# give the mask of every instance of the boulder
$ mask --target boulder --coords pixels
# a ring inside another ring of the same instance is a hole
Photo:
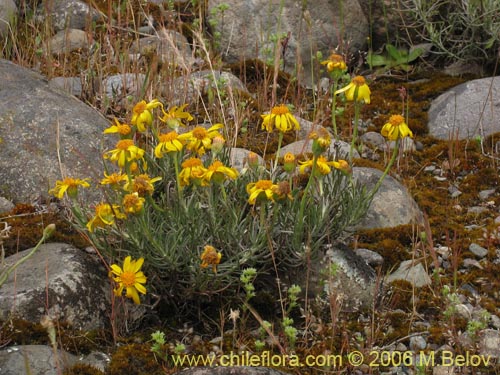
[[[89,28],[92,24],[92,22],[96,22],[100,19],[104,19],[105,15],[101,13],[97,10],[91,7],[85,2],[77,0],[53,0],[51,1],[45,1],[43,6],[38,7],[36,15],[38,20],[43,22],[46,17],[50,17],[51,25],[56,32],[67,28],[83,30]]]
[[[22,374],[43,375],[56,375],[61,374],[64,369],[73,365],[77,360],[76,356],[69,353],[63,350],[54,351],[53,347],[42,345],[21,345],[19,346],[12,346],[0,351],[0,368],[2,375],[18,375]]]
[[[290,0],[281,1],[257,0],[250,1],[230,0],[209,0],[207,13],[214,35],[218,35],[216,45],[223,59],[231,63],[246,59],[258,58],[273,65],[275,46],[286,42],[286,47],[284,51],[285,71],[299,74],[308,86],[313,80],[311,69],[317,62],[311,60],[319,49],[325,58],[337,47],[343,52],[357,53],[365,48],[366,38],[369,34],[368,22],[357,0],[320,0],[305,2]]]
[[[498,118],[500,118],[500,76],[474,80],[464,83],[450,89],[432,101],[428,115],[429,134],[439,139],[445,140],[454,139],[471,139],[477,136],[486,137],[491,134],[500,131],[500,127],[498,123]]]
[[[109,311],[111,311],[109,294],[110,286],[106,270],[99,261],[83,251],[62,243],[49,243],[40,246],[37,252],[10,274],[6,281],[0,288],[0,319],[6,319],[12,315],[37,324],[46,314],[57,321],[65,321],[78,329],[90,330],[104,327],[107,322]],[[0,273],[8,266],[13,264],[32,250],[28,249],[6,258],[4,267],[0,267]]]
[[[0,136],[2,146],[0,150],[0,195],[16,203],[25,203],[32,202],[40,197],[47,197],[49,189],[55,185],[55,181],[64,177],[84,178],[89,177],[99,180],[102,175],[102,132],[110,123],[101,114],[63,90],[53,87],[40,75],[28,69],[16,65],[5,60],[0,60]]]
[[[368,211],[364,219],[356,225],[355,229],[388,228],[413,223],[417,224],[423,222],[423,214],[417,204],[404,186],[391,176],[387,175],[384,179],[380,187],[374,196]],[[359,167],[353,167],[353,176],[356,180],[364,185],[368,191],[374,188],[383,173],[379,170],[373,168]]]

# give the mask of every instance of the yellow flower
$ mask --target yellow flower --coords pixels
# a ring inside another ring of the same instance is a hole
[[[179,137],[188,141],[187,147],[190,151],[195,152],[199,155],[203,155],[205,151],[211,148],[212,144],[212,140],[216,137],[223,137],[217,130],[223,128],[223,124],[216,124],[211,127],[207,129],[201,126],[197,126],[191,131],[187,133],[181,134]]]
[[[262,119],[263,117],[262,129],[266,129],[268,132],[272,132],[275,126],[279,131],[283,133],[287,132],[291,130],[299,130],[300,126],[297,120],[290,112],[287,106],[283,104],[273,107],[270,114],[261,115]]]
[[[162,158],[166,153],[175,152],[181,151],[183,147],[183,143],[176,131],[172,131],[165,134],[160,134],[158,138],[159,138],[159,142],[155,149],[155,156],[158,158]]]
[[[182,120],[190,121],[194,119],[190,113],[184,111],[184,109],[187,105],[186,103],[180,107],[175,106],[169,109],[168,112],[163,111],[164,116],[160,120],[166,123],[171,129],[176,130],[182,125],[183,125]]]
[[[115,125],[110,126],[109,128],[105,129],[103,133],[106,134],[117,133],[124,137],[125,137],[130,134],[132,130],[130,126],[127,124],[123,124],[119,122],[115,117],[114,119]]]
[[[249,195],[248,203],[252,205],[256,204],[257,199],[264,199],[273,200],[274,195],[274,191],[277,187],[277,185],[273,184],[271,180],[259,180],[256,182],[247,184],[246,190]]]
[[[102,179],[100,183],[103,185],[111,185],[114,187],[118,187],[123,183],[127,182],[129,180],[128,179],[127,175],[120,173],[116,173],[116,172],[109,175],[105,172],[104,173],[105,178]]]
[[[349,101],[355,101],[353,100],[359,101],[363,100],[366,104],[370,104],[370,98],[371,92],[369,87],[366,83],[365,77],[359,76],[355,76],[348,85],[343,88],[336,91],[333,95],[336,95],[340,93],[345,92],[346,99]]]
[[[213,181],[216,183],[221,183],[227,178],[236,179],[239,173],[233,168],[228,167],[224,166],[222,162],[218,160],[216,160],[209,166],[203,176],[203,179],[208,182]]]
[[[322,65],[326,65],[327,67],[328,72],[337,71],[342,71],[346,69],[347,67],[343,57],[340,55],[333,53],[332,53],[327,60],[321,62]]]
[[[381,134],[385,137],[389,139],[394,141],[400,138],[404,138],[408,136],[413,137],[413,134],[406,123],[404,117],[400,115],[393,115],[389,117],[389,122],[385,124],[381,130]]]
[[[144,201],[145,203],[145,198],[138,196],[140,195],[136,192],[128,194],[126,194],[123,198],[122,203],[125,213],[130,214],[140,213],[143,209]]]
[[[330,146],[331,142],[331,138],[329,132],[324,128],[322,127],[317,130],[310,133],[308,138],[313,140],[312,146],[312,150],[314,155],[318,156],[326,150]]]
[[[111,274],[116,276],[112,279],[119,285],[114,290],[114,294],[117,296],[122,296],[124,288],[126,291],[126,297],[131,298],[135,304],[140,304],[138,292],[142,294],[146,294],[146,289],[144,285],[146,283],[147,279],[143,272],[140,270],[144,262],[144,258],[140,258],[136,260],[132,260],[131,256],[127,256],[124,261],[123,268],[116,264],[111,264]]]
[[[210,265],[212,265],[213,272],[216,273],[217,271],[217,266],[220,262],[222,256],[221,252],[217,252],[217,251],[214,247],[210,245],[206,245],[203,252],[200,257],[202,261],[201,266],[202,268],[206,268]]]
[[[162,177],[151,178],[146,174],[141,174],[136,176],[131,180],[126,183],[124,187],[124,190],[134,193],[138,193],[139,196],[151,195],[154,191],[154,187],[153,184],[158,181],[162,180]]]
[[[252,169],[256,169],[259,165],[259,157],[256,153],[252,152],[249,152],[246,158],[246,161],[248,164]]]
[[[104,158],[113,161],[117,162],[118,166],[122,168],[128,163],[137,160],[143,159],[145,151],[142,149],[134,145],[134,141],[130,139],[123,139],[118,141],[116,145],[116,149],[110,150],[104,154]]]
[[[107,203],[99,203],[95,208],[95,215],[86,225],[87,229],[92,232],[97,228],[103,228],[107,226],[115,224],[115,219],[123,219],[127,217],[119,210],[119,205],[111,205]]]
[[[148,103],[144,100],[143,100],[136,104],[133,109],[133,113],[131,121],[131,124],[137,126],[138,132],[144,132],[148,126],[151,126],[153,119],[151,110],[163,104],[156,99],[154,99]]]
[[[330,173],[332,166],[337,169],[345,170],[347,161],[346,163],[344,160],[334,161],[327,161],[326,157],[321,155],[317,158],[316,162],[316,166],[315,170],[317,174],[322,175],[326,175]],[[300,173],[305,173],[306,169],[313,167],[314,159],[308,160],[304,162],[300,162],[301,166],[299,168]]]
[[[296,164],[296,160],[295,155],[289,152],[285,154],[283,158],[283,168],[287,173],[291,173],[295,170]]]
[[[62,199],[65,193],[71,198],[76,198],[78,191],[78,185],[87,188],[91,185],[86,181],[90,178],[82,179],[68,178],[68,177],[61,180],[56,181],[56,185],[54,188],[49,190],[49,194],[51,194],[60,199]]]
[[[191,180],[202,185],[202,186],[206,186],[208,184],[203,179],[203,177],[207,171],[202,162],[201,159],[192,157],[184,161],[181,165],[182,169],[179,174],[180,186],[186,186],[190,184]]]

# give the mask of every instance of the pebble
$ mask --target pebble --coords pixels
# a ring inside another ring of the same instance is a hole
[[[483,269],[483,268],[477,260],[469,258],[465,258],[463,261],[463,266],[467,268],[470,268],[475,267],[479,269]]]
[[[473,214],[478,215],[489,211],[488,210],[486,207],[477,206],[473,206],[473,207],[468,208],[467,213],[469,214]]]
[[[414,336],[410,338],[409,346],[412,351],[418,351],[426,349],[427,343],[424,337],[419,335],[420,336]]]
[[[489,197],[495,193],[495,189],[489,189],[487,190],[483,190],[478,193],[478,195],[481,200],[485,200],[489,198]]]
[[[469,250],[475,255],[479,258],[483,258],[488,255],[488,250],[485,248],[475,243],[471,243],[469,247]]]

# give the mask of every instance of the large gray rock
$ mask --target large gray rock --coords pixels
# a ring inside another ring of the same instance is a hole
[[[331,280],[324,283],[324,289],[328,296],[333,296],[343,311],[348,311],[367,310],[372,309],[379,291],[376,274],[374,270],[359,256],[352,250],[339,244],[328,250],[324,259],[320,275],[327,275],[332,265],[335,267],[335,273],[331,276]]]
[[[12,315],[33,322],[39,322],[43,316],[47,315],[58,321],[65,321],[78,329],[90,330],[105,327],[110,309],[109,300],[109,282],[105,268],[99,262],[83,251],[62,243],[50,243],[42,245],[32,257],[17,267],[0,289],[0,318],[5,319]],[[0,273],[7,266],[13,264],[32,250],[28,249],[5,259],[5,266],[0,268]]]
[[[12,22],[13,22],[17,13],[17,9],[16,5],[13,0],[0,0],[0,38],[3,38],[9,35]]]
[[[0,371],[2,375],[20,375],[24,374],[39,375],[60,375],[64,369],[73,365],[78,360],[75,356],[63,350],[58,350],[55,353],[53,348],[43,345],[20,345],[6,348],[0,351]]]
[[[361,222],[356,225],[356,229],[387,228],[414,223],[421,223],[423,220],[423,215],[420,209],[405,187],[392,177],[388,175],[383,181],[380,187],[374,196],[373,200],[365,217]],[[365,186],[368,191],[373,189],[382,175],[381,171],[376,169],[363,167],[353,167],[353,177],[359,182]]]
[[[500,77],[493,77],[474,80],[464,83],[453,88],[441,95],[432,102],[428,115],[429,119],[428,124],[429,130],[429,134],[437,138],[446,140],[455,138],[458,132],[458,139],[470,139],[478,136],[485,137],[493,133],[500,131],[500,124],[498,120],[500,117]]]
[[[37,8],[37,18],[41,21],[45,20],[46,16],[50,18],[51,24],[55,31],[63,30],[67,28],[84,30],[92,25],[92,22],[96,22],[100,19],[104,19],[105,15],[101,13],[84,2],[77,0],[53,0],[51,1],[45,1],[43,5]]]
[[[335,47],[349,47],[349,52],[356,53],[364,49],[366,38],[369,33],[367,20],[357,0],[320,0],[304,2],[293,0],[285,0],[281,10],[281,0],[253,0],[249,1],[231,0],[208,0],[208,8],[209,22],[212,23],[215,35],[221,34],[217,41],[219,50],[223,58],[228,62],[237,62],[245,59],[258,58],[273,63],[274,38],[285,36],[289,33],[289,40],[285,51],[286,71],[296,73],[296,67],[307,85],[311,80],[311,58],[318,50],[323,52],[325,59]],[[218,11],[222,2],[230,6],[224,12]]]
[[[100,179],[102,175],[102,131],[109,126],[109,122],[99,113],[62,90],[50,86],[44,78],[37,73],[4,60],[0,60],[0,137],[1,141],[0,156],[0,195],[15,202],[31,202],[41,196],[46,198],[49,189],[55,185],[55,181],[61,178],[61,172],[67,177],[81,178],[92,177]]]

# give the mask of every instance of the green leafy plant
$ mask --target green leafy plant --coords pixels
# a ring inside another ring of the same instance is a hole
[[[398,48],[388,42],[385,46],[385,53],[377,54],[369,50],[366,60],[371,69],[376,68],[381,68],[385,71],[390,70],[396,70],[409,71],[413,68],[410,64],[422,55],[424,51],[422,48],[413,48],[409,50],[402,48]]]

